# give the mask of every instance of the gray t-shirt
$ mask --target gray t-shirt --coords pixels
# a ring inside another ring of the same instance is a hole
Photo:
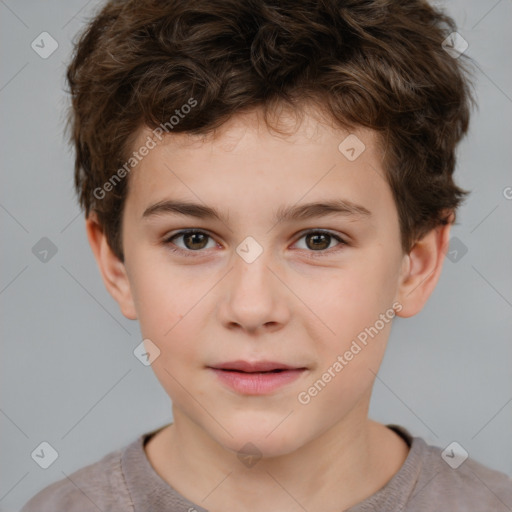
[[[410,448],[409,454],[401,468],[383,488],[344,512],[385,512],[389,511],[414,512],[512,512],[512,478],[468,458],[457,469],[453,469],[441,456],[442,448],[429,445],[420,437],[414,437],[403,427],[396,425],[386,425],[405,439]],[[156,472],[148,460],[144,450],[144,443],[161,428],[141,436],[135,441],[121,449],[111,452],[98,461],[76,471],[69,476],[46,487],[32,498],[20,512],[206,512],[206,509],[188,500],[166,483]],[[233,510],[237,508],[226,504],[226,510]],[[455,455],[453,451],[448,451],[449,456]]]

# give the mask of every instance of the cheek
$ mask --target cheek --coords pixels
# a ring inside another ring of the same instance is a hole
[[[187,394],[182,387],[188,387],[187,381],[190,370],[199,365],[197,345],[191,341],[199,338],[196,315],[201,314],[201,303],[197,304],[199,299],[197,295],[200,290],[185,285],[182,278],[166,275],[165,279],[155,266],[153,271],[147,271],[137,279],[135,286],[136,304],[141,333],[144,339],[148,338],[157,346],[160,352],[158,356],[151,366],[158,380],[167,393],[176,403],[187,402]]]
[[[155,264],[146,266],[145,270],[132,277],[132,289],[142,336],[149,339],[158,346],[161,352],[159,360],[167,365],[175,366],[174,360],[192,359],[192,352],[193,344],[189,343],[189,338],[194,337],[194,329],[197,324],[194,320],[197,314],[201,309],[200,299],[207,291],[207,283],[202,287],[191,285],[190,280],[185,279],[183,273],[178,270],[170,274],[169,269]]]
[[[354,274],[332,281],[324,298],[319,316],[334,333],[321,328],[326,334],[317,336],[315,342],[319,363],[307,386],[302,390],[305,395],[301,395],[304,400],[311,400],[328,422],[337,420],[342,415],[353,408],[371,388],[383,358],[393,319],[395,314],[391,307],[390,294],[380,293],[378,286],[383,284],[377,273]]]
[[[361,265],[357,268],[341,270],[335,279],[330,279],[326,286],[324,295],[321,301],[320,316],[325,319],[325,323],[335,332],[337,336],[345,339],[354,337],[362,330],[375,324],[381,314],[385,314],[392,306],[395,293],[393,282],[392,273],[389,268],[381,263],[374,262],[370,265]]]
[[[328,392],[323,396],[327,403],[338,398],[337,391],[343,393],[350,389],[354,397],[373,383],[374,375],[370,369],[376,374],[381,363],[395,314],[392,308],[395,292],[395,266],[392,255],[387,255],[381,250],[376,250],[366,258],[360,258],[357,264],[340,270],[324,283],[322,298],[317,303],[317,314],[330,329],[321,328],[326,334],[316,337],[317,352],[321,361],[316,377],[321,376],[328,371],[337,376],[325,375],[325,381],[330,379],[334,383],[330,387],[332,394]],[[342,356],[342,362],[338,361],[338,356]]]

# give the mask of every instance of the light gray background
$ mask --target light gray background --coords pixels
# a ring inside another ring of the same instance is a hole
[[[86,239],[83,220],[75,201],[72,185],[72,154],[62,136],[67,100],[64,75],[73,37],[99,4],[96,0],[38,1],[0,0],[1,75],[0,91],[2,187],[0,193],[0,215],[2,230],[2,263],[0,280],[1,330],[2,337],[0,425],[1,439],[0,511],[18,510],[37,490],[137,438],[138,435],[171,421],[170,401],[151,371],[137,360],[131,352],[141,341],[137,323],[126,320],[103,286]],[[456,18],[460,32],[470,45],[467,52],[479,65],[477,88],[479,111],[473,113],[471,132],[459,148],[457,177],[460,185],[473,191],[452,232],[469,250],[456,264],[447,260],[438,286],[425,309],[415,318],[395,321],[388,350],[375,386],[370,415],[380,422],[402,424],[431,443],[444,447],[456,439],[476,460],[512,476],[512,229],[512,202],[503,191],[511,186],[512,80],[510,64],[512,1],[438,1]],[[45,471],[31,459],[31,452],[44,440],[59,452],[58,460]],[[40,58],[30,44],[44,30],[58,40],[59,48],[47,59]],[[36,258],[31,249],[43,237],[48,237],[59,249],[55,256],[45,263]]]

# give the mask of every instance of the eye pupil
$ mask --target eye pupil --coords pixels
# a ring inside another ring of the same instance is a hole
[[[313,241],[313,247],[311,247],[315,250],[319,250],[327,248],[329,245],[329,239],[326,243],[325,240],[330,238],[330,235],[320,233],[320,234],[316,233],[318,234],[310,234],[306,235],[306,243]],[[320,237],[324,238],[324,243],[320,242],[320,245],[315,242],[318,242]]]
[[[201,249],[205,247],[208,236],[204,233],[192,232],[193,233],[188,233],[183,236],[184,241],[186,246],[190,249]],[[188,242],[192,239],[191,243]],[[199,244],[199,246],[196,245]]]

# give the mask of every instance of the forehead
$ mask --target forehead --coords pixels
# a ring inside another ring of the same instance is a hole
[[[231,210],[241,215],[261,214],[263,208],[275,210],[291,203],[311,202],[317,199],[337,199],[344,198],[369,210],[395,206],[381,164],[382,153],[377,135],[371,130],[360,128],[351,132],[335,125],[316,113],[305,112],[301,118],[285,112],[269,127],[258,109],[248,113],[236,115],[214,132],[204,135],[184,133],[172,133],[164,135],[162,140],[142,159],[131,174],[127,201],[141,217],[150,205],[173,198],[192,200],[196,203],[213,204],[226,211]],[[155,138],[151,130],[145,127],[140,132],[134,144],[135,149],[150,137]]]
[[[140,129],[134,138],[133,149],[143,145],[148,135],[155,140],[160,148],[170,147],[174,150],[193,151],[197,149],[237,154],[248,150],[251,145],[265,143],[268,149],[275,147],[298,150],[298,145],[321,146],[337,149],[339,144],[350,134],[356,135],[365,146],[365,153],[377,158],[382,154],[381,139],[377,132],[360,126],[350,129],[337,125],[331,117],[312,105],[305,104],[296,111],[286,108],[274,112],[270,112],[266,121],[261,107],[236,114],[219,127],[204,134],[172,132],[166,131],[156,138],[155,131],[145,126]]]

